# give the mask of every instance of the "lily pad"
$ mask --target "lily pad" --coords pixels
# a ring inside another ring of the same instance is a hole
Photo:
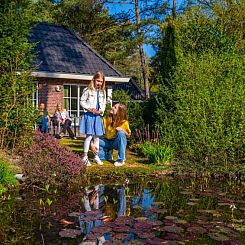
[[[224,245],[244,245],[244,243],[240,241],[236,240],[226,240],[228,241],[224,241],[223,244]]]
[[[176,234],[172,233],[166,233],[163,238],[166,240],[179,240],[180,237]]]
[[[112,239],[115,240],[120,240],[129,239],[130,237],[130,235],[125,233],[118,233],[120,234],[116,234],[115,237],[114,235]]]
[[[153,237],[153,238],[148,239],[147,238],[146,243],[151,245],[155,245],[164,244],[162,243],[166,240],[157,237]]]
[[[144,239],[149,239],[155,237],[155,234],[152,232],[140,232],[142,233],[137,233],[138,237]]]
[[[192,206],[197,205],[197,203],[193,202],[187,202],[187,205]]]
[[[174,216],[165,216],[165,219],[168,220],[177,220],[178,218]]]
[[[231,239],[223,234],[219,233],[209,233],[208,236],[212,239],[216,241],[223,241],[221,242],[226,241],[230,240]]]
[[[188,199],[193,202],[197,202],[201,199],[195,198],[190,198],[192,199]]]
[[[175,224],[176,223],[177,224],[185,224],[189,223],[185,220],[180,219],[176,220]]]
[[[171,225],[173,226],[164,226],[164,230],[171,233],[180,233],[184,231],[185,230],[181,227],[177,227],[179,226]]]
[[[67,215],[70,217],[79,217],[81,214],[81,212],[73,212]]]
[[[134,219],[137,221],[143,221],[147,220],[147,217],[138,217]]]
[[[59,233],[59,236],[69,238],[75,238],[81,234],[81,231],[76,229],[63,229],[65,230],[61,230]]]
[[[188,227],[187,230],[189,232],[197,234],[203,234],[207,232],[207,230],[205,228],[197,226],[190,226],[192,227]]]

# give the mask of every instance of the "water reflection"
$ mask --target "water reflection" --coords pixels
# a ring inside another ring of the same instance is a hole
[[[140,216],[145,216],[152,220],[156,219],[157,215],[149,215],[148,210],[158,205],[153,204],[155,198],[150,189],[144,188],[140,192],[139,190],[131,196],[129,192],[129,187],[124,185],[112,186],[97,185],[90,187],[86,187],[83,197],[84,199],[83,204],[84,212],[79,217],[79,224],[81,228],[81,232],[84,233],[84,241],[92,241],[96,239],[101,242],[111,241],[116,233],[121,234],[122,240],[125,242],[135,239],[135,233],[130,230],[130,226],[133,220],[128,216],[134,212],[134,210],[139,211],[140,209]],[[108,196],[106,196],[107,201],[105,203],[105,191]],[[121,232],[126,231],[126,234]],[[111,233],[112,229],[115,231]]]
[[[45,193],[45,200],[42,192],[31,200],[30,195],[25,194],[26,200],[22,201],[18,199],[6,200],[2,202],[0,216],[0,238],[1,244],[11,244],[10,239],[19,239],[25,244],[43,244],[42,240],[49,245],[55,244],[80,245],[90,242],[94,244],[118,244],[122,243],[139,244],[160,244],[167,241],[184,243],[199,244],[219,244],[223,243],[240,245],[245,239],[245,222],[244,218],[245,204],[244,186],[236,184],[221,185],[213,180],[208,183],[193,183],[189,181],[166,179],[165,180],[147,181],[143,180],[139,183],[124,183],[116,185],[108,185],[100,184],[84,188],[72,193],[66,193],[56,197],[51,193]],[[51,207],[45,202],[46,209],[39,205],[40,195],[45,201],[48,197],[53,201]],[[30,243],[35,239],[41,242]],[[38,210],[41,214],[38,221]],[[36,213],[36,222],[33,220]],[[8,231],[13,225],[14,229]],[[11,233],[15,231],[16,235]]]

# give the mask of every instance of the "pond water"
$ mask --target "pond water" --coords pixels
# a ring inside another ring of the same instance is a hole
[[[4,195],[0,202],[1,207],[0,214],[0,244],[62,244],[66,245],[73,244],[206,244],[245,244],[245,193],[243,184],[232,180],[224,181],[209,179],[194,180],[168,177],[163,179],[142,178],[135,181],[128,179],[114,183],[109,183],[105,181],[89,181],[92,183],[67,191],[52,189],[47,186],[42,190],[37,187],[27,188],[25,187]]]

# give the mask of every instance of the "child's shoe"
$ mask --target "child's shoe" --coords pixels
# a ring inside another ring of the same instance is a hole
[[[103,163],[100,159],[98,155],[94,157],[93,161],[99,165],[103,165]]]
[[[119,167],[119,166],[123,166],[125,164],[125,160],[117,160],[114,164],[114,166]]]
[[[86,166],[92,166],[88,158],[88,156],[83,156],[82,159],[82,163]]]

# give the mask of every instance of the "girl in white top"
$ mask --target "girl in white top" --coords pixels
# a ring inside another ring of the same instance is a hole
[[[86,134],[84,145],[84,150],[82,159],[84,164],[88,166],[92,166],[88,159],[88,152],[91,140],[93,139],[94,144],[99,148],[99,136],[103,136],[105,133],[104,124],[103,126],[102,116],[105,110],[106,104],[105,80],[104,72],[98,71],[93,77],[88,87],[84,89],[83,93],[81,97],[80,104],[84,110],[80,127],[80,133]],[[98,155],[95,155],[94,160],[97,164],[102,165],[102,161],[99,159]]]

